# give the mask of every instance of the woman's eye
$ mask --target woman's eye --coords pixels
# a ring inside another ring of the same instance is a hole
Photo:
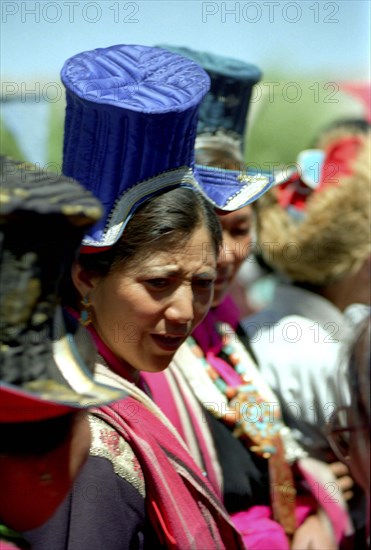
[[[250,227],[246,227],[248,228],[241,228],[235,229],[231,232],[233,236],[238,237],[242,237],[247,236],[249,235],[251,231]]]
[[[212,288],[214,281],[213,279],[198,279],[193,282],[193,285],[200,289],[207,290]]]
[[[168,284],[168,280],[164,278],[155,278],[151,279],[148,279],[145,281],[147,285],[148,285],[152,288],[161,290],[162,289],[166,288]]]

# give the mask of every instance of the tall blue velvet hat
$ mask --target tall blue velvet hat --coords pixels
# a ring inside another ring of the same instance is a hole
[[[199,113],[198,134],[212,134],[220,131],[228,134],[243,143],[253,86],[261,80],[262,74],[257,66],[240,60],[222,56],[212,53],[193,50],[189,48],[164,45],[163,47],[173,52],[188,58],[200,65],[209,75],[211,82],[210,90],[202,102]]]
[[[235,210],[254,200],[272,182],[246,174],[246,180],[238,180],[239,173],[233,174],[227,184],[222,187],[215,171],[207,171],[208,177],[201,177],[194,167],[194,153],[199,107],[210,86],[210,80],[206,72],[192,60],[164,49],[138,45],[116,45],[80,53],[67,60],[62,69],[61,78],[66,90],[67,103],[65,125],[63,173],[76,179],[100,199],[105,210],[102,220],[88,233],[83,242],[82,252],[101,251],[117,242],[130,218],[137,207],[152,196],[178,186],[188,186],[203,194],[215,207],[224,210]]]

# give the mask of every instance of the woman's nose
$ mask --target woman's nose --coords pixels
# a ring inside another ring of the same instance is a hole
[[[191,285],[183,285],[177,289],[177,290],[172,296],[169,304],[166,310],[166,318],[170,321],[180,324],[186,324],[191,322],[194,318],[194,299],[192,287]]]
[[[232,239],[230,239],[223,231],[223,241],[218,260],[218,266],[226,266],[229,264],[233,264],[236,260],[236,247],[237,243]]]

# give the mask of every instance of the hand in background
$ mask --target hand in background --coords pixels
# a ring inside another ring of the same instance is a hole
[[[295,532],[292,543],[291,550],[337,550],[338,547],[334,539],[331,535],[328,529],[321,521],[319,517],[311,514]]]
[[[336,478],[340,490],[341,490],[343,497],[345,501],[349,501],[353,497],[353,493],[352,489],[354,484],[352,477],[350,477],[350,473],[348,467],[340,461],[338,462],[334,462],[328,465]]]

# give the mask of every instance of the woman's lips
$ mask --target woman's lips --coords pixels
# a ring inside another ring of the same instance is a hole
[[[155,334],[151,334],[153,339],[160,348],[166,351],[176,351],[185,340],[185,336],[174,336]]]

